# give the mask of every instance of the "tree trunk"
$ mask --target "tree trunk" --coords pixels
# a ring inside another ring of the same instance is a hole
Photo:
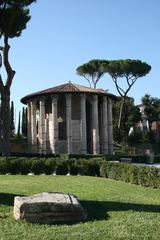
[[[125,98],[123,98],[121,103],[119,115],[118,124],[118,129],[122,128],[121,127],[122,118],[125,101]]]
[[[2,120],[2,156],[10,156],[10,90],[8,88],[4,87],[4,89],[1,93],[1,102]]]
[[[160,137],[160,124],[158,119],[156,122],[156,140],[158,141]]]

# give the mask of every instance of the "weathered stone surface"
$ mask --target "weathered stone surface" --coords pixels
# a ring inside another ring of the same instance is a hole
[[[74,195],[62,193],[49,193],[45,192],[43,193],[38,194],[28,197],[18,197],[20,196],[15,197],[14,202],[14,218],[17,220],[25,220],[32,223],[50,224],[57,223],[62,223],[77,222],[82,221],[86,219],[86,214],[83,208],[76,197]]]

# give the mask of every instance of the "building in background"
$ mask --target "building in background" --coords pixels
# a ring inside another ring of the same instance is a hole
[[[101,89],[94,89],[79,85],[70,82],[65,84],[61,85],[28,95],[21,99],[21,103],[27,104],[28,112],[28,128],[27,132],[28,140],[28,151],[33,153],[48,154],[52,153],[55,154],[59,153],[78,154],[88,154],[86,153],[95,154],[112,154],[113,152],[112,114],[112,103],[117,97]]]
[[[147,117],[145,113],[145,106],[143,104],[139,104],[138,106],[140,110],[141,116],[141,120],[138,125],[138,126],[142,132],[148,132],[149,130],[149,125]]]

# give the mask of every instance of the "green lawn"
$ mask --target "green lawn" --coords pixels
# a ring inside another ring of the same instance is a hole
[[[4,176],[0,176],[0,240],[23,240],[27,239],[34,240],[57,240],[79,240],[84,239],[107,240],[105,239],[114,240],[124,239],[127,240],[147,240],[160,239],[160,190],[143,187],[115,181],[103,178],[72,176]],[[46,225],[30,224],[23,221],[21,222],[16,222],[13,218],[13,199],[15,195],[30,195],[44,191],[55,192],[63,192],[75,194],[81,201],[84,207],[87,209],[89,217],[88,221],[77,224],[69,225]]]

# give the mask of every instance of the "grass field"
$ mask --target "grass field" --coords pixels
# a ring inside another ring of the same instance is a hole
[[[4,176],[0,176],[0,240],[36,240],[67,240],[86,240],[117,240],[121,239],[130,240],[160,240],[160,190],[143,187],[115,181],[103,178],[90,177],[70,176]],[[23,221],[21,222],[16,222],[13,218],[13,200],[15,195],[21,195],[25,196],[39,193],[44,191],[55,192],[63,192],[75,194],[80,200],[82,204],[88,212],[89,218],[86,222],[70,225],[46,225],[30,224]]]

